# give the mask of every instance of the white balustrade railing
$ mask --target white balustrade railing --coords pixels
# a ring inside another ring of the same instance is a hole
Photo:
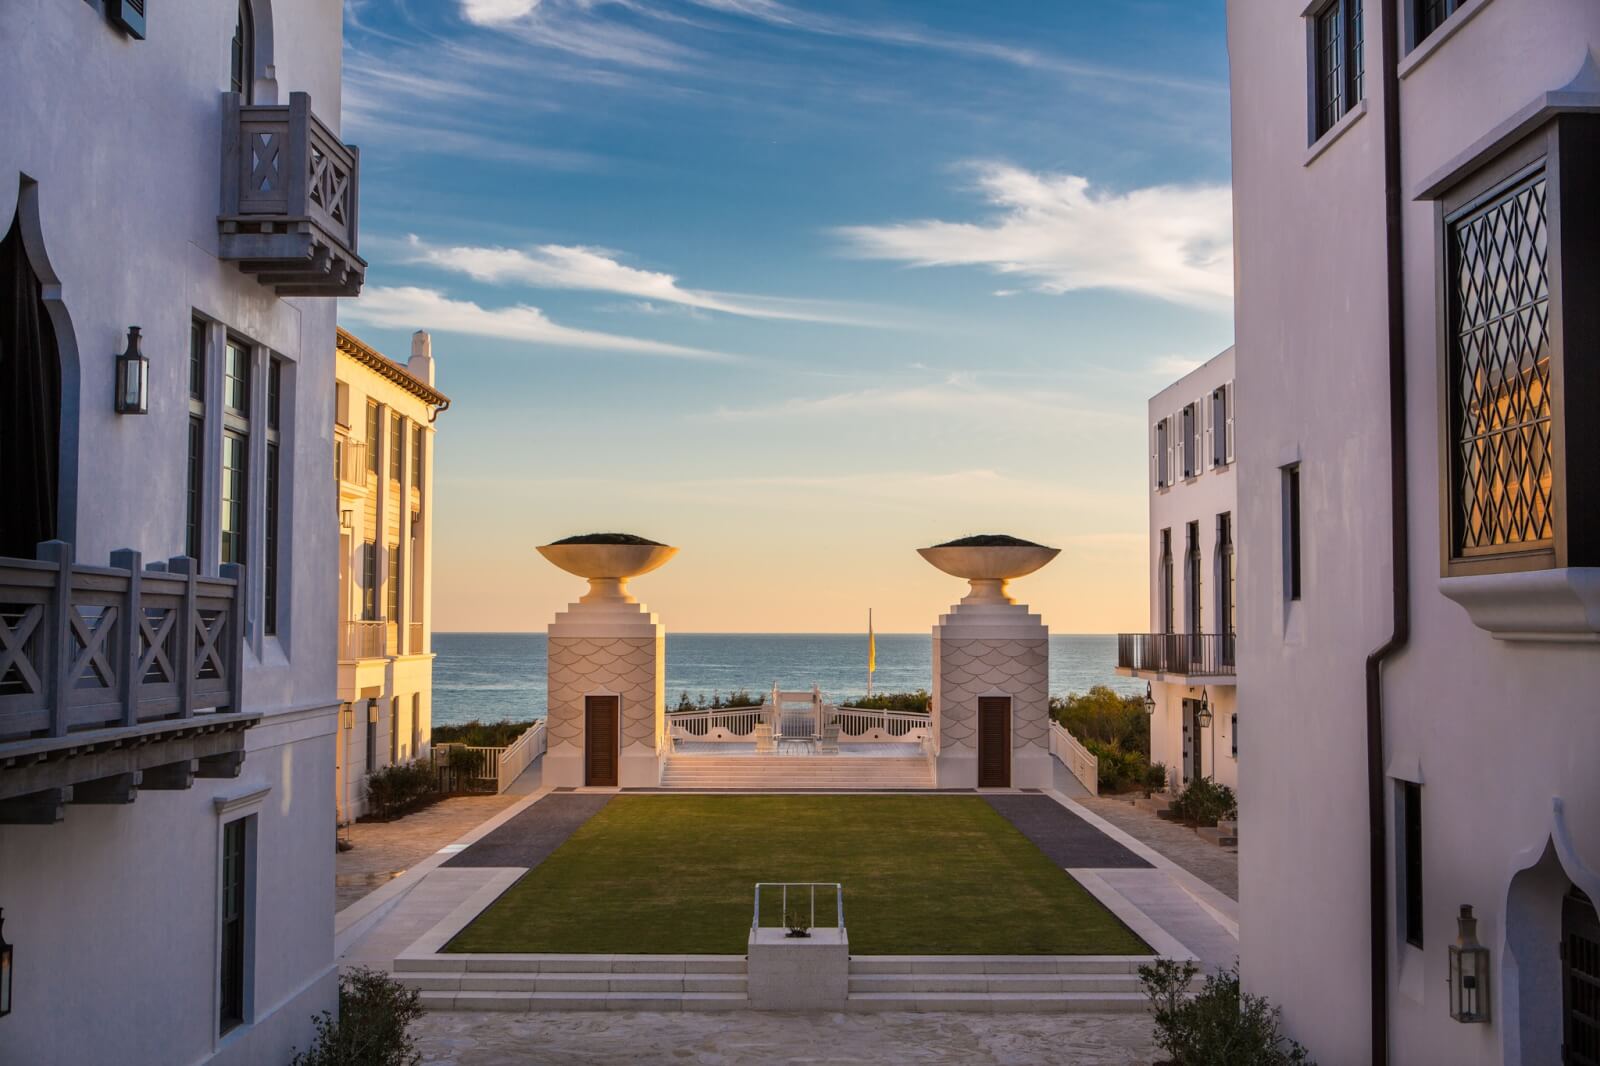
[[[532,761],[544,753],[547,746],[546,719],[539,719],[500,753],[496,761],[498,792],[505,792]]]
[[[768,708],[764,706],[688,711],[671,711],[666,715],[671,739],[718,741],[723,740],[735,741],[752,739],[758,725],[769,721]]]
[[[845,928],[841,883],[802,882],[798,883],[756,883],[755,892],[752,931],[763,928],[763,893],[765,889],[769,928],[837,928],[842,932]],[[830,891],[833,897],[834,924],[828,924],[829,898]],[[818,925],[818,890],[822,890],[822,925]],[[771,914],[775,903],[777,907],[776,915]]]
[[[1098,795],[1098,760],[1068,730],[1053,721],[1049,727],[1050,752],[1063,763],[1077,780],[1093,795]]]
[[[931,719],[927,713],[882,710],[842,706],[831,709],[831,720],[840,725],[840,742],[917,742],[931,735]]]

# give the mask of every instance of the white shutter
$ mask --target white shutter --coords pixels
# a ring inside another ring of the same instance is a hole
[[[1234,431],[1235,413],[1234,382],[1230,380],[1224,385],[1224,403],[1226,415],[1225,450],[1226,461],[1232,463],[1235,458],[1235,435]]]
[[[1167,455],[1167,473],[1166,484],[1170,485],[1176,482],[1177,465],[1181,460],[1181,450],[1178,438],[1180,428],[1176,414],[1168,416],[1167,422],[1168,428],[1166,435]]]
[[[1210,403],[1202,403],[1200,408],[1204,431],[1203,442],[1203,466],[1208,469],[1216,465],[1216,455],[1213,445],[1213,438],[1216,430],[1215,419],[1212,414]]]
[[[1151,487],[1158,490],[1161,486],[1159,459],[1160,441],[1159,421],[1151,427],[1150,466]]]

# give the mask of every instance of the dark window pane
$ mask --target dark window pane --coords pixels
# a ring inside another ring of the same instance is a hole
[[[268,429],[275,431],[280,429],[282,361],[277,359],[270,359],[268,366],[269,373],[267,384],[267,413]]]
[[[230,338],[226,347],[224,387],[224,404],[229,410],[248,417],[250,397],[250,350],[247,345]]]
[[[245,952],[246,946],[246,839],[247,819],[239,819],[225,825],[223,830],[222,881],[220,906],[222,915],[220,977],[220,1027],[224,1032],[244,1021]]]
[[[1349,30],[1348,64],[1350,72],[1350,90],[1346,111],[1364,97],[1363,0],[1345,0],[1349,10],[1350,25]]]
[[[389,445],[389,475],[391,480],[397,482],[401,480],[405,450],[404,438],[405,430],[405,419],[399,415],[392,415],[390,426],[391,433]]]
[[[1300,467],[1296,465],[1287,469],[1285,477],[1287,501],[1286,558],[1288,569],[1288,599],[1295,600],[1301,599],[1301,576]]]
[[[1549,312],[1545,176],[1541,173],[1524,180],[1452,223],[1449,230],[1450,342],[1449,406],[1452,422],[1455,553],[1484,554],[1547,544],[1554,538]]]
[[[1161,562],[1162,602],[1164,632],[1171,633],[1175,630],[1174,587],[1174,567],[1173,563],[1170,528],[1161,533]]]
[[[206,325],[203,321],[196,319],[191,321],[190,348],[190,365],[189,384],[190,396],[197,400],[204,400],[206,349]]]
[[[1405,940],[1419,948],[1423,946],[1422,845],[1421,835],[1420,798],[1421,786],[1414,782],[1401,782],[1402,815],[1403,821],[1402,827]]]
[[[421,425],[415,425],[411,427],[412,441],[412,485],[420,490],[423,481],[424,461],[424,434]]]
[[[367,459],[369,472],[373,474],[377,473],[379,469],[380,449],[382,430],[382,419],[380,406],[369,401],[367,409]]]
[[[203,421],[197,417],[190,418],[188,436],[186,524],[186,555],[199,560],[203,507],[204,434]]]
[[[279,490],[279,446],[275,443],[268,443],[266,455],[265,516],[264,545],[265,552],[264,569],[264,630],[268,635],[277,633],[278,611],[278,598]]]
[[[241,0],[238,10],[235,31],[232,42],[230,69],[230,90],[241,94],[244,103],[253,103],[254,37],[253,17],[248,0]]]
[[[222,457],[222,493],[221,504],[222,522],[221,563],[245,563],[247,514],[246,507],[248,467],[248,437],[231,431],[224,434]]]
[[[1344,113],[1344,55],[1343,12],[1339,3],[1334,3],[1314,17],[1314,41],[1317,131],[1319,136],[1333,126]]]
[[[362,568],[363,596],[363,619],[369,621],[377,620],[377,546],[375,542],[369,541],[363,544]]]
[[[396,544],[388,547],[388,566],[386,600],[387,620],[395,624],[399,618],[400,591],[401,581],[400,550]]]
[[[1419,43],[1434,32],[1459,6],[1459,0],[1417,0],[1416,31],[1416,43]]]

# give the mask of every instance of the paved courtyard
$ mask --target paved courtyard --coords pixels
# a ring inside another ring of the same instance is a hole
[[[340,832],[356,846],[336,856],[336,911],[346,908],[418,863],[523,797],[509,794],[449,797],[414,813],[390,822],[356,822]]]
[[[1126,800],[1109,797],[1093,797],[1084,794],[1072,796],[1073,801],[1138,840],[1236,901],[1239,893],[1237,848],[1223,848],[1203,840],[1189,827],[1164,820],[1134,806]]]
[[[432,1012],[413,1025],[426,1063],[491,1066],[558,1063],[567,1066],[601,1066],[618,1063],[677,1063],[689,1066],[722,1066],[908,1064],[927,1066],[1141,1066],[1154,1060],[1150,1021],[1144,1015],[927,1013],[836,1014],[716,1013],[644,1013],[614,1012],[529,1013]]]

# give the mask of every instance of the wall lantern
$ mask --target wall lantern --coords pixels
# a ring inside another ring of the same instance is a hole
[[[1448,980],[1450,987],[1450,1017],[1463,1024],[1489,1022],[1489,950],[1478,942],[1476,931],[1477,922],[1471,905],[1461,905],[1458,917],[1458,940],[1448,947]]]
[[[1195,721],[1200,728],[1209,728],[1213,721],[1213,712],[1208,697],[1208,691],[1202,687],[1202,695],[1195,713]]]
[[[1149,715],[1153,715],[1156,707],[1156,702],[1153,695],[1153,689],[1151,684],[1147,682],[1147,689],[1142,701],[1145,712]]]
[[[341,705],[341,727],[346,730],[352,729],[354,724],[353,703],[346,702]]]
[[[0,910],[0,1018],[11,1012],[12,1002],[13,967],[13,947],[3,938],[3,910]]]
[[[148,414],[148,385],[149,361],[141,352],[141,331],[139,326],[130,326],[126,350],[116,357],[115,372],[115,411],[119,414]]]
[[[340,513],[340,524],[342,529],[348,530],[353,528],[353,509],[343,509]]]

